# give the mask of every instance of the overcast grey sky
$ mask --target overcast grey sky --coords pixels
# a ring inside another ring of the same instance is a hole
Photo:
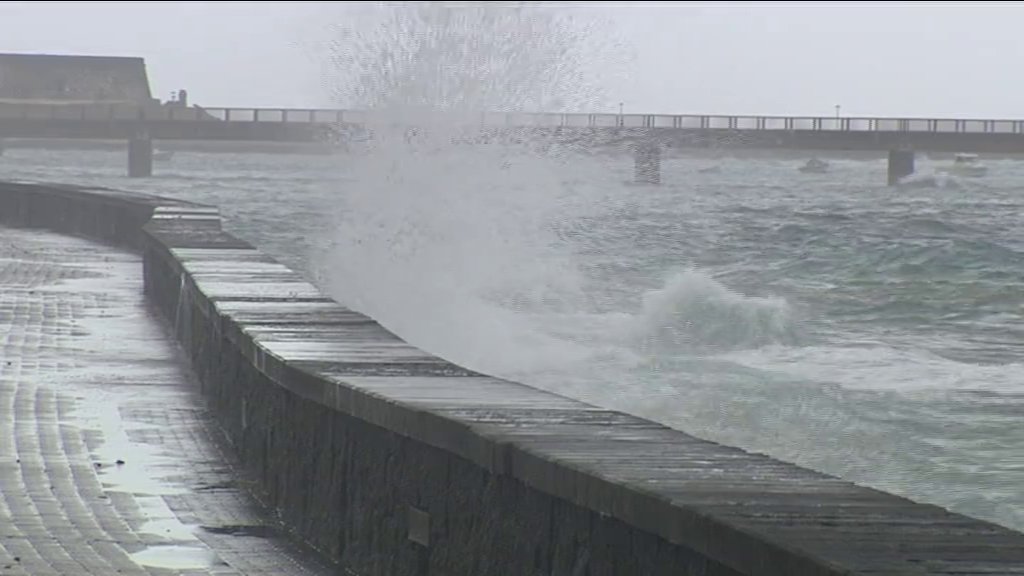
[[[609,19],[636,56],[631,76],[607,88],[630,112],[762,114],[833,114],[838,103],[844,115],[1024,117],[1024,84],[1020,64],[1024,55],[1024,3],[902,3],[731,3],[607,2],[587,7],[573,2],[571,9],[593,10]],[[326,104],[317,56],[310,47],[321,36],[324,23],[340,16],[337,7],[315,2],[0,2],[0,51],[145,56],[155,96],[166,98],[171,90],[187,87],[193,100],[208,106],[314,106]]]

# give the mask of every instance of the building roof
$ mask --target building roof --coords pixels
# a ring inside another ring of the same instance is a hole
[[[139,57],[95,56],[40,54],[0,53],[0,100],[34,101],[149,102],[152,98],[144,59]]]

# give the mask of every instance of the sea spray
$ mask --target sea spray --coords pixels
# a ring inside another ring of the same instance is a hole
[[[582,280],[569,247],[557,235],[558,224],[573,215],[567,205],[573,192],[563,187],[566,146],[544,133],[494,133],[481,126],[481,115],[488,112],[586,110],[602,106],[600,85],[589,76],[585,58],[603,56],[595,28],[566,11],[511,3],[423,3],[385,6],[355,14],[337,29],[331,52],[333,68],[344,71],[347,82],[335,78],[338,104],[363,110],[370,138],[352,153],[358,158],[346,170],[355,185],[343,191],[338,208],[339,224],[331,252],[320,257],[329,292],[343,302],[374,316],[407,339],[455,361],[500,372],[503,366],[521,368],[546,356],[554,363],[573,355],[564,344],[537,330],[528,315],[564,310],[580,298]]]
[[[600,131],[569,139],[549,131],[515,131],[496,133],[481,125],[481,115],[493,111],[592,111],[608,104],[595,69],[614,70],[624,50],[601,34],[601,26],[565,10],[506,3],[449,4],[425,3],[386,6],[352,18],[337,30],[332,49],[333,67],[346,72],[347,81],[336,80],[338,104],[361,109],[371,138],[352,150],[344,168],[347,185],[337,201],[338,225],[329,251],[319,256],[325,287],[337,300],[372,316],[414,344],[475,370],[529,379],[530,374],[592,370],[593,366],[633,366],[648,354],[688,354],[784,341],[787,321],[784,306],[730,296],[695,273],[666,287],[667,298],[694,297],[673,310],[656,297],[632,310],[610,310],[594,287],[595,281],[579,264],[579,251],[591,248],[592,234],[566,234],[614,217],[623,200],[608,197],[608,189],[569,185],[578,170],[607,170],[608,159],[585,155],[608,134]]]
[[[512,2],[461,3],[425,2],[421,3],[397,3],[346,10],[341,22],[332,24],[329,51],[330,74],[325,77],[338,105],[380,112],[379,118],[404,119],[410,114],[439,112],[475,119],[480,112],[532,111],[537,112],[596,111],[610,106],[601,83],[610,74],[622,74],[625,50],[613,37],[607,25],[577,9],[562,9]]]

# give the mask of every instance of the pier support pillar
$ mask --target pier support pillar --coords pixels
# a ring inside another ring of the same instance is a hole
[[[635,168],[634,179],[636,183],[651,184],[660,184],[661,146],[655,142],[642,141],[637,143],[634,149],[634,160]]]
[[[142,177],[148,177],[152,175],[153,167],[153,151],[152,140],[148,138],[134,138],[128,141],[128,176],[133,178]]]
[[[888,185],[891,186],[898,184],[901,179],[914,173],[915,171],[915,154],[913,150],[899,149],[889,151],[888,162]]]

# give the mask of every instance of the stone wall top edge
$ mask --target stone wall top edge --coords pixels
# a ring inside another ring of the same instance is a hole
[[[219,207],[172,198],[140,193],[130,192],[101,186],[79,185],[60,182],[25,180],[0,180],[0,190],[6,190],[30,193],[31,192],[53,195],[87,195],[101,202],[123,203],[129,205],[150,208],[155,212],[206,214],[219,214]]]

